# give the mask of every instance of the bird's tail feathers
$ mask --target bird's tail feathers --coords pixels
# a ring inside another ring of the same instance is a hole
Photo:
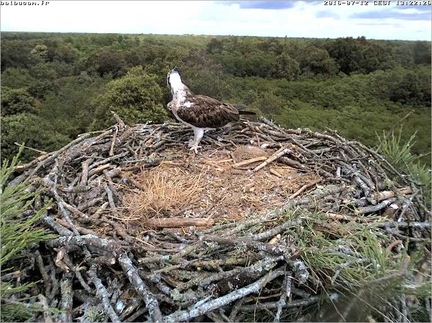
[[[232,104],[232,106],[236,108],[236,109],[240,111],[243,110],[247,109],[247,106],[243,104]]]
[[[233,104],[233,108],[234,107],[238,110],[240,115],[256,115],[256,113],[255,112],[244,110],[248,108],[246,105],[242,104]]]
[[[239,110],[239,114],[242,115],[256,115],[256,113],[252,111],[243,110]]]

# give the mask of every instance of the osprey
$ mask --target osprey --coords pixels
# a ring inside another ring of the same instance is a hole
[[[174,67],[167,75],[167,83],[173,97],[172,101],[168,103],[168,107],[173,113],[176,119],[192,128],[194,132],[194,139],[189,144],[190,149],[197,153],[197,149],[202,147],[199,144],[206,130],[213,130],[217,128],[223,127],[239,120],[239,114],[256,114],[248,111],[239,111],[234,105],[221,102],[213,98],[203,95],[194,95],[186,85],[182,83],[178,68]]]

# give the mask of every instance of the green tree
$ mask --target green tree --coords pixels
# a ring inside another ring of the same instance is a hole
[[[59,149],[70,141],[68,137],[60,134],[52,130],[52,126],[47,121],[40,117],[29,113],[21,113],[21,114],[5,116],[2,120],[1,135],[1,142],[2,158],[6,159],[10,159],[17,154],[19,148],[15,143],[19,144],[24,143],[28,147],[47,152]],[[21,157],[23,161],[28,161],[40,154],[31,150],[25,150]]]
[[[45,62],[48,60],[48,48],[46,45],[42,44],[38,44],[30,51],[29,55],[29,59],[32,64],[44,63]]]
[[[94,61],[94,66],[99,75],[103,76],[109,73],[111,73],[114,77],[118,77],[124,75],[126,70],[126,61],[123,52],[117,50],[107,49],[103,49],[96,53],[96,56],[91,59]]]
[[[219,39],[214,37],[215,38],[212,38],[208,44],[206,49],[207,53],[212,54],[221,54],[223,50],[224,46],[224,45],[223,41]]]
[[[430,65],[431,63],[431,44],[425,41],[416,41],[414,47],[414,60],[415,64],[425,64]]]
[[[59,80],[59,88],[58,92],[52,92],[47,95],[42,103],[40,115],[52,125],[52,129],[67,136],[73,140],[76,136],[89,130],[89,128],[93,120],[95,111],[92,102],[102,90],[106,83],[105,80],[98,77],[90,77],[84,72],[79,76],[67,77]]]
[[[12,67],[7,69],[1,74],[1,85],[5,87],[16,88],[24,88],[28,87],[34,82],[34,78],[32,77],[27,69],[21,68],[16,68]]]
[[[161,122],[167,117],[167,111],[163,108],[162,101],[162,91],[160,87],[156,82],[157,76],[145,73],[140,65],[131,69],[124,77],[114,80],[107,84],[105,93],[100,96],[96,101],[96,116],[92,128],[99,129],[112,125],[115,122],[111,115],[110,111],[116,112],[125,122],[130,124],[146,122],[146,121]]]
[[[43,99],[48,92],[53,91],[57,90],[56,82],[55,82],[57,78],[57,74],[51,63],[39,63],[34,66],[30,69],[30,74],[35,80],[28,88],[29,93],[36,98]]]
[[[34,98],[23,88],[17,89],[13,89],[6,87],[2,86],[1,91],[1,117],[23,113],[31,113],[36,114],[38,111],[36,107],[36,102]]]
[[[283,52],[283,53],[277,56],[275,61],[271,75],[275,78],[284,78],[290,81],[296,80],[300,72],[300,66],[298,62],[294,59],[289,56],[287,52]]]
[[[346,38],[340,38],[327,44],[326,46],[329,53],[332,58],[334,58],[340,67],[340,71],[348,75],[349,75],[353,72],[358,71],[360,68],[359,62],[362,60],[362,54],[361,49],[359,44],[356,40],[351,37]]]
[[[62,44],[53,51],[51,59],[52,61],[56,61],[63,62],[67,64],[72,64],[79,58],[80,54],[80,53],[76,48],[75,49],[71,43],[65,43],[67,44]]]
[[[266,92],[261,94],[250,106],[253,110],[257,110],[262,112],[265,115],[270,118],[274,118],[275,115],[279,113],[281,109],[283,109],[286,102],[281,97],[277,95],[272,91]]]
[[[6,160],[2,165],[0,175],[0,201],[2,208],[0,216],[1,227],[2,247],[0,253],[1,257],[0,264],[2,274],[10,273],[15,269],[21,268],[23,257],[29,258],[22,251],[29,252],[31,248],[36,247],[40,242],[57,237],[54,235],[50,234],[38,224],[43,215],[52,205],[48,203],[38,211],[23,216],[24,212],[28,212],[33,204],[35,199],[40,196],[41,190],[34,192],[31,182],[23,182],[17,185],[7,185],[11,178],[18,163],[18,155],[9,160]],[[16,284],[12,281],[1,281],[0,293],[2,304],[2,308],[0,316],[2,322],[37,321],[36,317],[43,309],[41,305],[28,303],[28,300],[23,297],[25,292],[35,285],[32,283],[27,283],[24,275],[20,275],[19,279],[19,283]],[[6,302],[13,299],[13,303]]]
[[[30,42],[18,40],[3,40],[3,34],[2,32],[1,51],[1,70],[3,71],[10,67],[17,67],[26,68],[30,66],[29,58],[29,54],[31,50],[34,45]]]
[[[183,79],[184,82],[190,86],[191,90],[195,93],[208,95],[217,98],[222,99],[223,93],[226,86],[225,78],[222,67],[209,57],[204,50],[192,49],[187,56],[182,59],[183,63],[180,67]]]
[[[431,85],[430,75],[422,75],[413,71],[409,71],[403,78],[402,80],[394,90],[391,96],[390,95],[390,100],[404,104],[408,104],[424,106],[431,107],[431,92],[430,83]]]
[[[310,72],[314,74],[312,75],[323,74],[332,76],[336,75],[339,69],[337,64],[333,58],[331,58],[327,50],[311,45],[304,48],[303,53],[300,57],[300,67],[303,73],[308,73]]]

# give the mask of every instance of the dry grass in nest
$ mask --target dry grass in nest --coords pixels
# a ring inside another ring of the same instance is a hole
[[[165,217],[174,216],[193,202],[204,183],[202,178],[202,174],[193,174],[177,167],[165,167],[161,165],[149,171],[145,171],[135,176],[135,180],[141,184],[140,190],[133,190],[124,196],[123,202],[127,207],[128,211],[128,215],[126,219],[130,221],[164,216]]]
[[[197,155],[179,155],[174,158],[175,162],[167,161],[163,162],[157,167],[145,170],[133,177],[139,186],[123,196],[123,205],[125,209],[124,221],[144,221],[154,217],[172,218],[176,217],[236,220],[240,220],[249,214],[263,213],[283,205],[290,196],[305,185],[316,183],[320,179],[314,173],[300,173],[296,170],[288,166],[275,163],[255,173],[251,171],[259,161],[239,170],[233,167],[236,162],[256,156],[257,152],[252,155],[246,154],[243,147],[239,147],[238,151],[232,152],[225,150],[220,150],[213,153]],[[166,154],[175,155],[174,151]]]

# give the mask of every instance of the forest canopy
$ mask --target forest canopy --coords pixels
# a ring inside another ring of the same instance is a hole
[[[417,131],[413,153],[425,156],[421,159],[430,166],[431,131],[431,43],[424,41],[395,41],[371,40],[363,38],[314,39],[184,35],[180,36],[155,35],[38,33],[2,32],[1,51],[2,159],[12,158],[18,150],[18,143],[24,142],[26,146],[42,151],[58,149],[81,133],[101,129],[114,124],[110,110],[116,111],[127,123],[161,122],[170,118],[165,106],[171,97],[166,86],[166,72],[174,66],[179,67],[186,82],[195,93],[209,95],[228,102],[246,104],[251,109],[286,127],[296,128],[300,127],[314,130],[335,129],[342,135],[371,146],[378,145],[377,135],[402,125],[402,139],[406,141]],[[26,149],[22,160],[28,160],[38,155],[37,151]]]

